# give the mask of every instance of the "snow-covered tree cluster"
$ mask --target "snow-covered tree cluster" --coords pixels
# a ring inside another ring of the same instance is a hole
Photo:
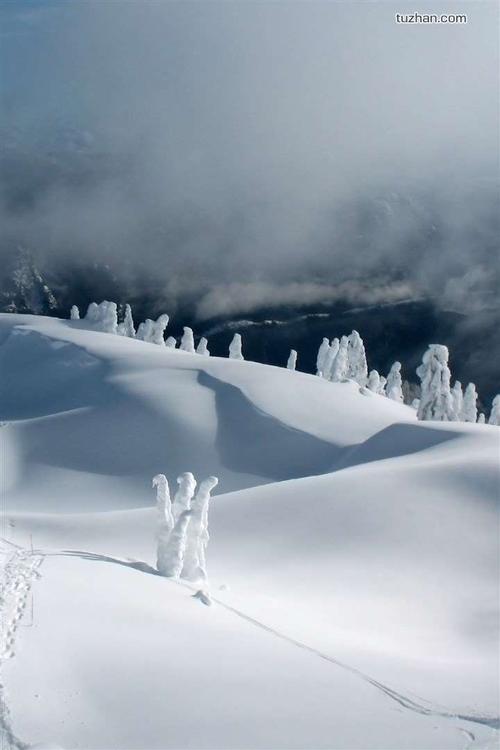
[[[157,570],[163,576],[203,582],[207,581],[206,558],[206,551],[209,539],[208,528],[208,515],[211,493],[218,483],[217,477],[211,476],[205,479],[198,485],[192,473],[187,471],[177,478],[178,488],[172,501],[166,476],[160,473],[153,478],[153,485],[156,489],[158,519],[157,524]]]
[[[140,323],[136,330],[131,307],[126,303],[121,320],[119,322],[118,307],[115,302],[105,301],[98,304],[93,301],[88,307],[84,320],[86,324],[91,326],[95,330],[135,339],[173,349],[177,348],[177,340],[171,335],[165,340],[164,334],[169,322],[169,315],[161,314],[156,320],[148,319]],[[180,342],[179,349],[191,353],[195,352],[203,356],[210,356],[207,339],[201,337],[196,348],[192,328],[184,327],[184,332]],[[80,320],[80,312],[77,306],[73,305],[70,311],[70,320]]]
[[[451,374],[448,363],[449,353],[446,346],[435,344],[429,346],[417,371],[422,385],[418,386],[402,379],[401,363],[397,361],[393,363],[386,378],[373,369],[368,372],[366,353],[363,341],[357,331],[353,331],[350,335],[332,339],[323,338],[318,350],[316,362],[317,376],[333,382],[352,380],[373,393],[384,395],[392,400],[410,405],[417,410],[417,416],[419,420],[461,421],[475,423],[486,423],[485,414],[479,414],[477,405],[478,395],[474,383],[469,383],[463,392],[461,382],[456,381],[451,388]],[[500,424],[500,395],[494,399],[488,424]],[[296,354],[291,369],[295,369]]]
[[[402,379],[401,362],[394,362],[386,377],[374,369],[368,370],[367,359],[364,343],[359,333],[353,329],[350,335],[331,339],[323,338],[318,350],[316,361],[316,372],[319,377],[332,382],[355,381],[365,393],[369,391],[415,408],[419,420],[459,421],[500,425],[500,394],[494,397],[489,419],[478,411],[478,395],[474,383],[469,383],[464,391],[460,382],[456,380],[451,387],[451,373],[449,367],[449,353],[446,346],[435,344],[429,346],[417,371],[420,381],[420,385]],[[96,330],[136,339],[173,349],[177,348],[177,340],[171,335],[165,340],[165,331],[169,322],[169,316],[163,313],[156,320],[148,319],[141,323],[136,330],[130,305],[125,305],[122,320],[118,321],[118,308],[115,302],[104,301],[99,304],[94,302],[89,305],[84,321]],[[207,339],[201,336],[196,346],[193,330],[185,325],[178,350],[206,357],[210,356]],[[235,333],[229,345],[228,359],[244,360],[242,338],[239,333]],[[287,369],[296,371],[298,351],[291,349],[286,365]],[[74,304],[70,312],[71,320],[76,321],[80,319],[79,309]]]

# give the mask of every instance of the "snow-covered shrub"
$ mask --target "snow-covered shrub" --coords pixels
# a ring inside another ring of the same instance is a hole
[[[210,356],[210,352],[208,349],[208,342],[206,338],[205,337],[201,337],[199,341],[198,345],[196,349],[196,353],[206,357]]]
[[[242,352],[242,339],[240,333],[235,333],[231,342],[229,346],[229,359],[242,360],[244,359]]]
[[[218,478],[211,476],[201,482],[197,492],[191,504],[191,519],[188,528],[182,577],[191,580],[206,580],[207,576],[206,569],[206,549],[209,540],[208,527],[208,512],[211,492],[218,483]]]
[[[478,411],[477,408],[477,401],[478,397],[474,383],[469,383],[465,390],[463,398],[462,417],[462,421],[473,423],[476,423]]]
[[[286,364],[287,369],[295,371],[294,370],[296,369],[297,357],[297,351],[291,348],[290,353],[287,362],[287,366]]]
[[[183,333],[180,344],[180,350],[185,351],[191,353],[195,353],[194,337],[192,329],[189,327],[183,327]]]
[[[420,399],[416,398],[412,401],[411,406],[417,411],[418,411],[420,403]]]
[[[353,330],[348,339],[348,350],[347,354],[348,364],[347,377],[351,378],[357,382],[362,387],[366,384],[368,373],[366,355],[363,341],[357,331]]]
[[[374,393],[378,393],[380,388],[380,376],[377,370],[372,370],[370,371],[367,382],[367,388]]]
[[[347,336],[342,336],[337,354],[332,364],[330,380],[337,383],[347,377],[348,367],[348,346],[349,342]]]
[[[179,518],[183,511],[190,509],[191,500],[194,494],[196,487],[196,480],[191,472],[185,472],[177,478],[178,488],[173,501],[173,514],[175,522]]]
[[[331,378],[333,364],[337,355],[339,348],[339,338],[334,338],[331,343],[325,357],[324,364],[323,377],[328,380],[332,379]]]
[[[391,399],[399,402],[403,402],[402,382],[401,373],[401,362],[395,361],[392,366],[387,377],[385,392],[386,390],[386,396]]]
[[[324,337],[320,346],[318,350],[316,362],[316,374],[321,377],[323,377],[325,360],[330,347],[330,343],[328,338]]]
[[[456,380],[453,387],[451,390],[451,392],[453,403],[453,417],[454,421],[462,421],[463,403],[463,394],[461,381]]]
[[[94,326],[98,330],[104,332],[116,334],[118,325],[117,318],[117,307],[116,303],[108,301],[104,301],[99,304],[92,303],[88,306],[87,313],[85,317],[85,320]]]
[[[177,345],[177,342],[174,336],[169,336],[166,341],[165,343],[165,347],[175,349]]]
[[[421,420],[452,421],[454,417],[453,400],[450,387],[451,374],[448,365],[449,353],[446,346],[437,344],[431,344],[423,357],[422,363],[417,369],[417,374],[421,381],[421,396],[417,416]]]
[[[386,391],[385,390],[387,381],[385,377],[382,375],[380,375],[379,387],[378,392],[379,395],[386,395]]]
[[[494,397],[492,402],[492,406],[488,422],[487,424],[500,426],[500,394]]]
[[[70,313],[70,319],[73,320],[79,320],[80,318],[79,308],[75,305],[74,304],[71,308]]]
[[[485,424],[486,422],[485,414],[484,413],[480,413],[478,416],[477,421],[478,424]]]
[[[179,578],[182,573],[187,536],[187,531],[191,515],[191,510],[186,510],[178,517],[165,545],[158,547],[157,566],[158,572],[163,576],[175,578]]]

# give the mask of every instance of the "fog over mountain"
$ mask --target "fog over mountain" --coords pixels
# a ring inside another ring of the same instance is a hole
[[[85,259],[111,263],[116,274],[155,276],[169,301],[194,299],[199,316],[247,313],[275,301],[329,303],[344,295],[363,304],[430,293],[452,308],[489,307],[497,278],[498,76],[497,3],[462,3],[469,22],[461,26],[401,26],[393,20],[402,3],[114,3],[52,2],[2,3],[2,256],[22,244],[45,259]]]

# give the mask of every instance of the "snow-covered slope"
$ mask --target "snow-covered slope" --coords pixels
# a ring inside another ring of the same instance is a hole
[[[66,748],[373,748],[429,750],[495,747],[498,710],[498,476],[499,430],[485,425],[416,423],[413,411],[382,397],[361,393],[353,383],[332,384],[311,376],[251,363],[201,357],[83,329],[86,324],[25,316],[0,316],[0,433],[5,464],[3,530],[5,557],[2,730],[7,747],[49,741]],[[151,477],[162,470],[172,480],[183,470],[221,478],[210,512],[209,570],[213,607],[204,606],[189,586],[159,577],[154,571],[155,525]]]

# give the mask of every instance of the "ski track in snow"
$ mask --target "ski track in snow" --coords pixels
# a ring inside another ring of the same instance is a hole
[[[17,737],[13,729],[7,699],[3,682],[3,666],[6,660],[12,658],[15,654],[15,638],[26,608],[30,591],[33,583],[40,575],[39,568],[43,561],[44,557],[41,553],[15,546],[10,542],[6,542],[16,548],[9,552],[1,550],[0,554],[5,556],[0,575],[0,614],[1,622],[0,645],[0,738],[2,750],[26,750],[30,746]]]
[[[464,714],[452,711],[443,707],[434,706],[428,701],[420,697],[416,700],[395,690],[358,669],[342,662],[330,655],[273,628],[210,594],[209,599],[242,620],[284,641],[355,675],[397,703],[403,708],[419,714],[479,724],[492,729],[491,742],[476,744],[476,738],[473,732],[462,727],[456,727],[468,741],[464,750],[487,750],[497,747],[497,734],[496,730],[500,729],[500,718],[475,714]],[[37,550],[33,552],[22,550],[26,557],[35,557],[38,561],[36,568],[45,556],[74,555],[86,560],[97,560],[126,566],[148,574],[159,575],[156,569],[140,561],[121,559],[89,552],[73,550],[47,551]],[[170,583],[186,589],[195,594],[199,594],[199,587],[184,581],[164,578]],[[13,745],[13,750],[24,750],[28,746],[21,744]]]
[[[4,661],[14,656],[14,647],[15,635],[26,607],[28,597],[33,581],[40,577],[38,569],[46,556],[77,555],[82,559],[91,560],[98,559],[105,562],[123,565],[145,573],[159,575],[155,569],[140,561],[125,560],[83,551],[67,550],[55,551],[31,550],[19,547],[6,540],[1,540],[16,547],[15,551],[9,554],[1,572],[1,583],[0,612],[2,620],[2,628],[0,644],[0,677]],[[476,714],[462,714],[434,706],[429,702],[421,698],[417,701],[395,690],[353,667],[305,643],[291,637],[271,627],[233,606],[210,594],[210,600],[244,621],[284,641],[355,675],[381,692],[405,709],[424,715],[469,722],[489,727],[493,730],[500,729],[500,718],[483,716]],[[0,679],[0,736],[2,750],[29,750],[30,745],[25,743],[16,736],[13,730],[3,684]],[[474,733],[462,727],[456,727],[468,741],[464,750],[487,750],[497,747],[497,734],[494,730],[491,742],[477,744]],[[185,581],[166,578],[168,582],[198,594],[200,589]]]

